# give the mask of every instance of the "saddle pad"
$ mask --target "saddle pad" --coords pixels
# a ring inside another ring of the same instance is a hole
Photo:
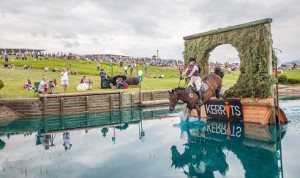
[[[201,91],[201,93],[205,93],[209,88],[209,86],[205,83],[203,82],[200,89]]]

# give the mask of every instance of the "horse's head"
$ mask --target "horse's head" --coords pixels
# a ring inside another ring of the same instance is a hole
[[[175,109],[175,107],[178,102],[177,90],[176,92],[173,88],[172,91],[169,91],[169,100],[170,104],[169,109],[170,111],[174,111]]]

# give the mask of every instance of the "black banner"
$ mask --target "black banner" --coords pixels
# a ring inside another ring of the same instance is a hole
[[[208,119],[209,118],[220,120],[228,120],[232,121],[237,120],[242,120],[243,118],[242,106],[240,100],[238,99],[225,99],[227,100],[221,99],[211,99],[205,104],[205,108]]]

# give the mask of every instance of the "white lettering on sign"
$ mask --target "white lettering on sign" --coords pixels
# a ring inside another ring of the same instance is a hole
[[[226,133],[227,125],[225,124],[209,124],[211,125],[207,125],[206,130],[207,133],[208,131],[208,134],[213,134],[226,135]],[[241,126],[232,126],[231,128],[231,132],[230,136],[239,138],[240,136],[241,138],[242,128]]]
[[[227,116],[226,113],[225,106],[223,105],[207,105],[209,104],[205,105],[205,106],[207,113],[208,114],[212,114],[217,115],[215,114]],[[239,106],[230,105],[229,107],[230,107],[231,112],[230,112],[232,116],[241,116],[241,110]]]

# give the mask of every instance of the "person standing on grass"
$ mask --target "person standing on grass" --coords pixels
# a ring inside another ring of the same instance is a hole
[[[147,74],[148,70],[147,71],[147,66],[145,64],[144,69],[144,74],[145,78],[147,78]]]
[[[68,75],[69,71],[64,68],[63,67],[61,74],[61,83],[63,92],[66,92],[67,87],[68,83]]]
[[[124,75],[127,75],[128,66],[124,66],[123,68],[124,72]]]
[[[101,63],[97,62],[97,70],[100,71],[100,64]]]
[[[181,77],[184,70],[184,67],[181,63],[178,67],[179,73]]]
[[[130,65],[130,76],[134,75],[133,74],[133,65]]]

